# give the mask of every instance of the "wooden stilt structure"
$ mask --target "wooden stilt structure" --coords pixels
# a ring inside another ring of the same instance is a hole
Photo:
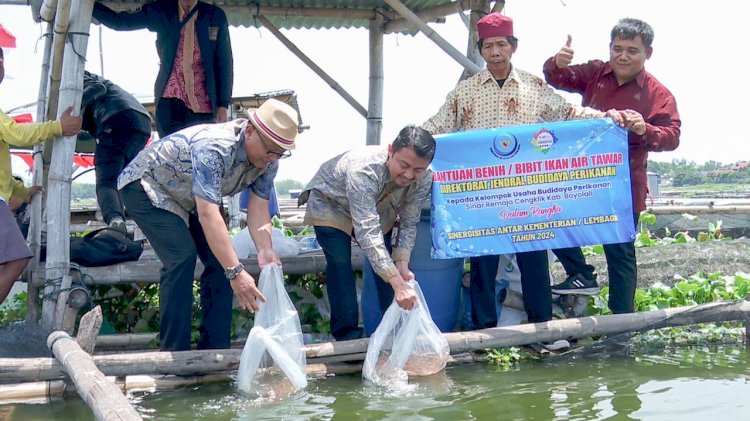
[[[375,19],[370,20],[369,31],[369,67],[370,71],[369,80],[369,95],[367,115],[366,145],[375,145],[380,144],[382,125],[382,113],[384,94],[384,61],[383,42],[384,34],[383,30],[384,20],[382,15],[376,13]]]
[[[26,269],[26,279],[28,283],[26,323],[36,323],[40,315],[40,311],[38,307],[39,287],[31,284],[30,280],[33,272],[40,264],[40,254],[42,239],[42,208],[43,196],[38,194],[32,197],[30,222],[28,240],[33,256]],[[50,67],[53,37],[53,22],[49,20],[45,26],[43,59],[40,80],[40,87],[37,99],[36,121],[43,121],[46,115],[47,103],[48,76],[50,72]],[[33,185],[44,185],[44,173],[43,144],[34,145]]]
[[[49,329],[62,326],[62,315],[67,304],[67,294],[62,294],[64,299],[56,299],[60,292],[69,289],[71,277],[67,276],[70,268],[69,252],[70,198],[73,153],[75,148],[76,136],[69,136],[56,139],[48,180],[47,197],[47,242],[46,275],[48,283],[45,287],[45,297],[53,298],[43,300],[42,325]],[[93,0],[76,0],[72,3],[69,14],[64,13],[69,0],[60,0],[58,4],[55,28],[55,42],[61,38],[66,50],[64,58],[59,100],[56,102],[58,111],[62,111],[69,106],[73,106],[75,115],[79,114],[83,85],[81,75],[83,71],[93,4]],[[72,17],[70,25],[66,24],[68,16]],[[51,87],[56,83],[53,78]],[[58,286],[57,280],[62,281]]]

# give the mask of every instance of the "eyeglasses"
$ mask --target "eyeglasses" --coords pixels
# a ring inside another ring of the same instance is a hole
[[[287,158],[291,156],[291,150],[284,150],[284,152],[277,152],[271,149],[267,144],[264,138],[258,134],[261,143],[266,152],[267,156],[277,159],[283,159]]]

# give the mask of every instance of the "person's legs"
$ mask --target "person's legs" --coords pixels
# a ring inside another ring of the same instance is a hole
[[[335,228],[320,226],[314,226],[316,236],[326,258],[326,284],[331,310],[331,332],[336,340],[356,339],[362,336],[363,330],[358,327],[359,321],[359,313],[356,295],[356,289],[354,275],[351,262],[351,236],[342,231]]]
[[[233,292],[229,281],[224,274],[224,269],[211,251],[197,216],[190,215],[190,232],[195,242],[199,257],[205,268],[201,276],[201,302],[202,316],[199,329],[200,337],[197,347],[199,349],[216,349],[229,348],[231,339],[231,325]]]
[[[567,248],[554,249],[552,250],[564,268],[568,276],[572,276],[579,273],[588,279],[593,279],[594,266],[586,264],[586,260],[580,247],[571,247]]]
[[[124,229],[124,210],[121,197],[117,188],[117,178],[124,168],[144,147],[150,136],[150,121],[146,116],[131,110],[126,110],[118,113],[101,123],[100,131],[95,153],[96,189],[97,197],[104,221],[109,224],[113,218],[120,218]]]
[[[7,297],[13,285],[21,275],[26,266],[31,258],[22,258],[0,264],[0,304],[2,304]]]
[[[96,196],[105,223],[109,224],[112,219],[116,217],[124,221],[124,209],[121,200],[120,194],[117,188],[117,178],[125,165],[122,153],[115,143],[112,134],[105,133],[100,136],[95,152]]]
[[[555,249],[553,251],[565,269],[567,276],[566,280],[552,287],[551,292],[562,295],[568,294],[593,295],[600,293],[600,289],[596,281],[596,277],[593,266],[586,264],[585,258],[580,247],[573,247],[569,248]]]
[[[192,290],[197,254],[196,246],[188,228],[182,219],[173,213],[154,207],[139,182],[135,181],[124,187],[121,192],[129,214],[143,231],[163,265],[160,277],[160,346],[162,351],[181,350],[189,350],[191,342],[193,294]]]
[[[0,304],[6,299],[14,283],[22,273],[28,262],[32,254],[26,243],[24,238],[8,205],[5,201],[0,200]]]
[[[157,129],[160,137],[163,137],[187,127],[199,124],[212,123],[216,120],[213,113],[196,113],[189,109],[181,100],[173,98],[161,98],[158,103],[156,110]]]
[[[480,329],[493,327],[497,327],[497,317],[495,287],[495,282],[499,261],[499,256],[481,256],[470,258],[471,271],[470,275],[471,279],[470,293],[472,310],[472,318],[475,329]]]
[[[545,250],[528,252],[516,253],[516,258],[521,274],[521,278],[523,294],[523,300],[529,323],[545,322],[551,320],[552,316],[552,306],[547,252]]]
[[[604,245],[604,249],[608,267],[609,285],[609,307],[614,314],[630,313],[634,312],[634,300],[637,283],[637,265],[634,242],[621,243]],[[638,215],[634,214],[634,222],[637,228]]]

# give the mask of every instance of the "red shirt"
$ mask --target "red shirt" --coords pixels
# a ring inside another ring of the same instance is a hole
[[[605,111],[611,109],[623,110],[632,109],[642,114],[646,125],[645,135],[637,135],[633,132],[629,132],[629,153],[633,207],[635,214],[645,210],[645,202],[647,191],[647,160],[649,151],[659,152],[675,150],[679,146],[680,127],[681,123],[675,100],[670,91],[644,69],[632,80],[620,86],[609,64],[596,59],[584,64],[558,68],[552,56],[544,65],[545,80],[552,86],[569,92],[578,93],[583,96],[582,105]]]

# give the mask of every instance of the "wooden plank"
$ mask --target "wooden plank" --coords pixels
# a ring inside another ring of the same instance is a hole
[[[76,341],[82,349],[89,354],[93,354],[96,344],[97,338],[103,322],[103,317],[101,308],[99,305],[82,316],[76,338]]]
[[[142,257],[140,261],[128,262],[102,267],[80,267],[84,283],[91,285],[110,285],[123,283],[140,282],[154,283],[159,282],[162,265],[159,261]],[[299,255],[281,258],[284,273],[292,274],[320,273],[325,272],[326,260],[322,250],[312,252],[306,252]],[[354,270],[362,270],[363,266],[364,253],[356,244],[352,249],[352,264]],[[40,287],[44,285],[45,275],[45,268],[41,267],[34,270],[31,282],[33,286]],[[240,259],[251,274],[258,274],[260,270],[255,257],[250,259]],[[199,279],[204,267],[198,260],[194,275],[195,279]]]

